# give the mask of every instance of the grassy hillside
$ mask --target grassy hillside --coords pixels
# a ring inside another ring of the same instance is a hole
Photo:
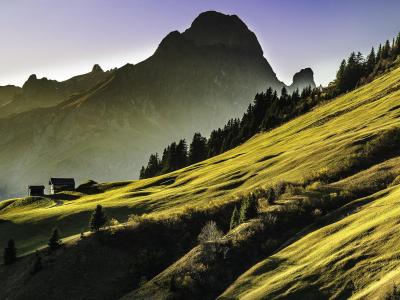
[[[65,236],[76,234],[86,230],[89,214],[97,204],[102,204],[108,211],[109,215],[125,221],[129,214],[149,214],[156,216],[180,212],[189,207],[205,207],[213,202],[220,203],[232,199],[236,194],[245,192],[259,186],[267,186],[279,180],[295,182],[304,182],[307,178],[331,172],[337,168],[352,155],[359,151],[360,145],[380,132],[399,125],[400,106],[398,100],[400,96],[399,68],[365,86],[317,108],[309,113],[267,133],[260,134],[241,146],[211,159],[175,172],[155,178],[137,181],[105,184],[98,185],[99,193],[92,194],[74,193],[67,195],[60,195],[55,199],[47,199],[37,202],[30,199],[13,199],[1,203],[0,218],[0,244],[4,244],[9,237],[14,237],[21,253],[32,250],[45,243],[52,228],[57,225]]]
[[[357,210],[348,216],[334,222],[310,233],[257,264],[235,281],[223,294],[219,299],[264,299],[287,298],[295,299],[328,298],[349,298],[353,299],[378,298],[383,298],[386,292],[391,289],[394,283],[398,284],[400,280],[399,259],[400,247],[399,221],[400,213],[400,186],[387,189],[367,198],[358,200],[348,206],[357,206]]]
[[[43,271],[33,276],[30,271],[34,256],[26,256],[10,267],[0,267],[0,276],[5,287],[0,296],[21,299],[35,292],[38,298],[45,295],[55,299],[61,295],[77,299],[112,299],[123,296],[127,299],[147,299],[150,295],[160,299],[181,295],[196,299],[212,299],[222,293],[221,298],[269,298],[286,296],[295,298],[330,297],[337,298],[374,296],[385,291],[392,282],[397,280],[398,252],[397,220],[400,212],[397,206],[400,178],[400,121],[400,69],[395,69],[367,85],[322,105],[274,130],[260,134],[233,150],[178,171],[151,179],[98,184],[90,183],[74,192],[64,193],[41,199],[28,198],[12,199],[0,202],[0,244],[5,245],[10,236],[15,239],[20,255],[45,246],[53,227],[57,226],[67,239],[66,248],[54,254],[43,253]],[[258,219],[243,224],[228,233],[220,243],[222,252],[212,256],[204,245],[198,246],[197,236],[205,221],[214,219],[226,234],[232,209],[240,195],[274,184],[284,180],[290,187],[275,205],[267,205],[264,200]],[[87,230],[89,216],[98,203],[104,206],[109,216],[125,223],[130,215],[141,215],[134,224],[80,240],[76,235]],[[118,260],[104,259],[108,255]],[[93,278],[85,282],[80,278]]]

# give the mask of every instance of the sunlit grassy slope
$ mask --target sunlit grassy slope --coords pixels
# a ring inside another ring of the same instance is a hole
[[[358,211],[340,220],[311,233],[254,266],[225,291],[221,298],[260,299],[289,298],[296,299],[327,298],[351,298],[355,299],[374,298],[383,298],[386,292],[392,288],[393,283],[399,283],[400,277],[400,186],[383,191],[366,199],[362,199],[355,201],[364,204],[359,207]]]
[[[57,225],[65,237],[87,230],[89,214],[97,204],[102,204],[107,210],[109,215],[122,221],[126,220],[129,214],[151,214],[155,216],[162,214],[178,213],[190,206],[202,207],[214,202],[219,202],[228,200],[238,193],[245,192],[255,187],[269,185],[278,180],[293,181],[301,181],[312,173],[332,166],[357,150],[357,143],[379,132],[394,126],[399,126],[400,106],[400,69],[396,69],[365,86],[319,107],[310,112],[267,133],[259,134],[244,144],[228,152],[208,160],[175,172],[155,178],[137,181],[104,184],[100,187],[104,192],[88,195],[77,193],[72,195],[60,196],[59,200],[46,199],[39,202],[23,199],[8,200],[0,203],[0,244],[4,244],[9,237],[14,237],[21,253],[32,250],[46,242],[52,228]]]

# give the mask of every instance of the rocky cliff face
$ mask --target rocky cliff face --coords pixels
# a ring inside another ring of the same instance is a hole
[[[175,139],[186,137],[188,140],[196,130],[207,135],[212,129],[224,125],[229,118],[241,116],[257,92],[264,91],[270,86],[279,90],[285,85],[280,82],[265,58],[256,37],[237,16],[230,16],[215,12],[205,12],[195,19],[191,27],[183,33],[175,31],[165,37],[154,54],[146,60],[136,65],[128,64],[119,69],[105,72],[96,64],[89,73],[60,82],[30,77],[17,97],[0,111],[0,175],[1,189],[9,194],[22,194],[27,184],[45,183],[50,176],[74,177],[79,181],[89,179],[104,181],[136,178],[140,167],[147,160],[149,153],[160,152],[165,145]]]
[[[315,82],[314,81],[314,74],[311,68],[305,68],[296,73],[293,77],[293,82],[289,89],[293,91],[293,90],[297,89],[301,90],[307,87],[315,88],[316,86]]]

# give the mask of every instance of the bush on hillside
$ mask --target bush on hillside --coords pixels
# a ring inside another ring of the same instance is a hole
[[[223,233],[218,227],[215,221],[209,221],[202,229],[198,237],[198,241],[202,244],[209,242],[216,242],[222,238],[224,234]]]

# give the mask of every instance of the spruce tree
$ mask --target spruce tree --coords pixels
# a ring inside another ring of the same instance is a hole
[[[15,243],[13,239],[9,239],[7,247],[4,250],[3,256],[4,262],[5,265],[9,265],[15,262],[17,257],[17,250],[15,246]]]
[[[248,195],[250,196],[246,196],[242,202],[239,215],[239,222],[242,223],[256,216],[258,211],[258,202],[254,195]]]
[[[187,144],[185,139],[181,139],[177,145],[176,150],[175,165],[174,163],[175,169],[179,169],[183,168],[187,166],[188,158]]]
[[[105,225],[107,221],[107,217],[105,214],[101,205],[97,205],[97,206],[92,215],[90,221],[90,228],[92,232],[97,232]]]
[[[205,137],[204,137],[199,133],[195,133],[191,142],[188,157],[188,163],[190,164],[194,164],[201,161],[206,160],[208,151],[207,146],[207,141]]]
[[[58,229],[54,229],[48,243],[48,245],[51,251],[54,251],[60,248],[62,243],[60,238]]]
[[[240,224],[240,217],[239,212],[236,206],[235,204],[235,206],[231,217],[230,224],[230,230],[231,230],[236,227]]]
[[[140,179],[145,179],[146,177],[146,169],[143,165],[140,171],[139,178]]]
[[[371,74],[373,71],[375,67],[376,61],[376,57],[374,47],[372,47],[371,51],[367,58],[366,65],[366,69],[368,74]]]

